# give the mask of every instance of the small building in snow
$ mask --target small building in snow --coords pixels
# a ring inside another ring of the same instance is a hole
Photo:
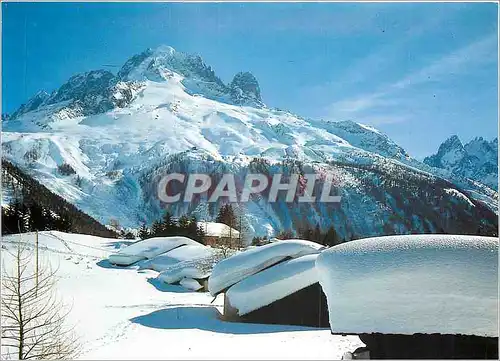
[[[250,249],[224,260],[215,266],[208,282],[210,293],[215,296],[220,293],[224,293],[224,319],[230,321],[254,323],[294,325],[317,327],[329,327],[327,304],[326,299],[319,284],[315,264],[316,258],[325,247],[313,242],[300,240],[285,240]]]
[[[204,244],[212,246],[226,246],[231,248],[235,248],[239,247],[242,243],[239,231],[227,225],[222,223],[203,221],[199,221],[197,224],[203,231],[205,235],[204,238]]]
[[[425,234],[368,238],[349,242],[330,248],[318,256],[316,264],[320,283],[327,297],[331,330],[333,334],[358,335],[367,348],[370,359],[498,359],[498,305],[498,238],[458,235]]]

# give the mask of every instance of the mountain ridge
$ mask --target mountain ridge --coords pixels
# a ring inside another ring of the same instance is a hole
[[[260,93],[260,87],[254,75],[249,72],[237,72],[231,82],[226,84],[217,76],[211,66],[206,65],[201,56],[179,52],[169,46],[162,45],[154,49],[150,48],[129,58],[116,74],[104,69],[97,69],[73,75],[57,89],[50,94],[43,90],[39,91],[25,103],[20,105],[8,118],[14,120],[24,114],[62,101],[72,101],[70,109],[80,115],[91,115],[128,105],[133,98],[132,91],[139,87],[140,83],[146,80],[161,81],[167,81],[172,75],[172,71],[183,75],[188,81],[184,85],[195,94],[200,91],[205,91],[214,99],[240,105],[264,106]]]
[[[135,227],[142,222],[151,223],[168,207],[174,214],[195,214],[204,219],[211,219],[222,203],[209,206],[203,203],[164,205],[157,199],[156,188],[160,177],[170,172],[211,174],[216,178],[225,172],[235,174],[240,181],[249,171],[268,174],[297,172],[302,175],[307,172],[335,175],[336,191],[344,199],[338,206],[287,203],[282,198],[274,205],[259,196],[243,206],[252,232],[257,235],[270,234],[286,229],[295,229],[304,222],[324,228],[334,225],[346,240],[352,237],[415,232],[461,232],[491,234],[497,226],[498,193],[465,177],[456,177],[446,169],[438,169],[417,161],[386,135],[371,127],[348,120],[338,122],[307,119],[286,111],[268,107],[262,103],[258,82],[252,74],[242,73],[228,85],[220,84],[213,70],[198,56],[187,56],[168,47],[136,54],[128,60],[117,75],[111,78],[107,72],[90,72],[75,75],[62,92],[55,91],[37,106],[25,107],[30,110],[4,121],[3,156],[28,172],[50,189],[103,223],[116,218],[126,227]]]
[[[457,135],[453,135],[441,144],[437,153],[425,158],[422,162],[432,167],[449,170],[454,176],[467,177],[480,182],[498,191],[498,138],[488,141],[480,137],[476,137],[464,145]]]

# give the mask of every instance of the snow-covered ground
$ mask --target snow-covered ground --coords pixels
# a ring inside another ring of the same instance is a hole
[[[114,267],[105,259],[129,241],[58,232],[40,232],[39,239],[42,259],[48,261],[54,266],[58,266],[58,289],[65,302],[73,305],[69,322],[75,325],[75,329],[83,343],[82,359],[340,359],[344,353],[363,345],[356,336],[331,336],[330,330],[288,326],[230,323],[219,320],[218,316],[222,309],[223,296],[219,296],[212,304],[213,298],[207,293],[191,292],[180,286],[167,285],[156,280],[157,272],[150,270],[140,270],[138,266],[123,268]],[[2,237],[2,247],[10,248],[19,240],[34,244],[34,233]],[[11,261],[6,252],[2,249],[2,261],[8,267]]]

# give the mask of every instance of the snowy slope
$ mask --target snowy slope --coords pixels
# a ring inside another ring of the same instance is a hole
[[[336,333],[369,333],[376,332],[394,334],[432,333],[472,335],[498,337],[498,238],[487,237],[444,235],[412,235],[370,238],[349,242],[329,249],[318,256],[316,264],[321,286],[327,297],[331,330]]]
[[[137,272],[137,268],[114,268],[103,259],[127,242],[96,237],[56,232],[40,232],[41,259],[49,261],[53,266],[58,266],[58,290],[66,304],[72,305],[69,324],[75,326],[75,331],[83,344],[82,359],[306,359],[340,359],[344,353],[363,345],[357,337],[332,336],[329,330],[312,329],[303,327],[231,323],[223,322],[217,318],[222,309],[222,298],[218,298],[211,304],[213,297],[206,293],[190,292],[179,286],[171,286],[155,282],[156,272],[147,270]],[[20,239],[30,244],[34,244],[34,233],[18,236],[7,236],[2,238],[2,246],[13,249],[13,243]],[[8,267],[12,265],[7,253],[2,249],[2,263]]]
[[[253,198],[245,207],[251,234],[270,235],[280,230],[293,229],[299,222],[318,223],[325,229],[334,224],[342,237],[377,235],[393,216],[390,233],[436,231],[442,228],[448,232],[463,233],[485,222],[488,229],[496,229],[497,221],[492,210],[497,211],[498,193],[482,185],[464,181],[457,185],[471,198],[490,210],[478,211],[476,206],[462,211],[462,204],[442,210],[429,204],[449,204],[437,175],[455,181],[447,173],[417,162],[385,135],[374,129],[351,121],[323,122],[302,118],[289,112],[268,107],[262,103],[258,82],[250,73],[239,74],[226,86],[200,57],[181,53],[164,46],[132,56],[115,77],[102,70],[76,75],[50,96],[39,94],[3,124],[3,156],[24,169],[49,188],[106,225],[112,219],[118,219],[123,227],[135,227],[144,220],[149,223],[161,216],[166,206],[157,200],[157,183],[166,172],[207,173],[217,177],[225,173],[233,173],[240,184],[248,172],[281,173],[317,173],[323,180],[326,174],[334,175],[334,186],[342,197],[340,208],[321,204],[288,205],[281,200],[269,205],[263,198]],[[189,205],[181,202],[169,206],[173,214],[194,213],[199,219],[214,220],[216,212],[196,203]],[[420,215],[408,222],[410,209],[398,202],[397,197],[411,199],[412,207],[422,207]],[[59,166],[68,164],[76,173],[67,175],[60,173]],[[461,212],[442,224],[442,214]],[[471,218],[471,225],[464,226],[461,218]],[[424,194],[415,194],[411,187],[421,190]],[[402,175],[393,181],[394,174]]]

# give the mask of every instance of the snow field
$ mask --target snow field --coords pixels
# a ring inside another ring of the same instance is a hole
[[[223,322],[218,318],[222,309],[222,297],[217,297],[212,305],[212,295],[202,292],[190,292],[183,287],[154,282],[158,272],[133,266],[127,268],[115,267],[104,259],[120,247],[126,245],[127,241],[57,232],[40,232],[40,256],[58,266],[58,290],[64,302],[72,307],[68,323],[75,326],[75,331],[83,344],[81,359],[260,359],[326,360],[340,359],[344,353],[363,345],[357,336],[332,336],[329,330],[289,326],[231,323]],[[20,238],[30,244],[34,244],[34,233],[20,236],[7,236],[2,238],[2,245],[11,249]],[[10,263],[10,259],[2,251],[2,263]],[[64,243],[75,246],[76,251],[70,251]]]

